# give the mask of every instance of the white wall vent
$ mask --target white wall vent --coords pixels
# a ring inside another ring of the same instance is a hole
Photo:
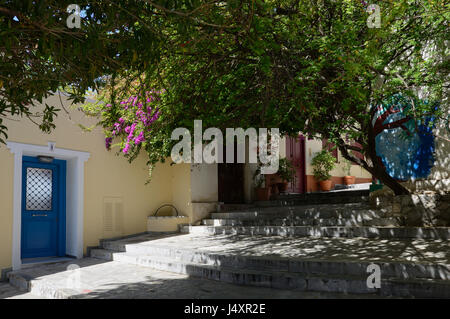
[[[104,197],[103,204],[103,237],[106,238],[121,236],[124,234],[124,210],[123,199],[120,197]]]

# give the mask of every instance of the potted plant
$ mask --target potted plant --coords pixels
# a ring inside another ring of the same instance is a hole
[[[325,149],[316,154],[312,160],[313,172],[314,178],[318,181],[320,185],[320,189],[323,191],[330,191],[332,185],[330,172],[335,166],[335,159],[331,153]]]
[[[279,194],[281,192],[279,189],[278,185],[281,183],[283,183],[283,180],[278,173],[271,174],[267,174],[266,177],[265,182],[266,180],[266,186],[270,188],[271,190],[271,195],[275,196]]]
[[[265,185],[266,181],[265,175],[262,175],[261,172],[260,166],[258,166],[253,175],[253,181],[254,179],[256,197],[258,201],[265,201],[270,199],[270,187],[267,186],[269,185]]]
[[[279,168],[277,174],[280,178],[282,180],[277,183],[277,184],[279,192],[281,193],[286,191],[289,182],[293,181],[295,171],[291,162],[285,158],[283,158],[279,160]]]
[[[344,174],[343,180],[345,185],[351,185],[355,183],[355,176],[351,176],[351,172],[350,174],[352,164],[350,161],[344,158],[342,159],[343,165],[343,167],[342,167]]]

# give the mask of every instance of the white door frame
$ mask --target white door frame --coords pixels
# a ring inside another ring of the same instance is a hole
[[[65,149],[55,148],[55,143],[49,141],[48,146],[42,146],[8,141],[7,146],[14,155],[13,218],[12,259],[12,266],[13,270],[17,270],[22,267],[21,254],[21,221],[22,173],[22,162],[23,156],[33,156],[44,155],[67,161],[66,192],[66,254],[78,258],[83,258],[83,227],[84,205],[84,164],[90,156],[90,152],[83,152]]]

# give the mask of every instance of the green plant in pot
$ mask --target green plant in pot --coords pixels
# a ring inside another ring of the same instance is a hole
[[[344,158],[343,157],[342,162],[343,166],[342,167],[344,174],[343,180],[345,185],[351,185],[355,183],[355,176],[352,176],[351,173],[351,169],[352,163],[348,160]]]
[[[266,181],[265,175],[262,175],[260,165],[258,165],[258,167],[255,171],[253,175],[253,179],[255,187],[255,191],[256,197],[258,201],[262,201],[269,200],[270,198],[270,187],[267,187],[267,185],[265,185]]]
[[[278,184],[277,182],[278,189],[280,193],[285,192],[286,192],[289,181],[290,182],[293,180],[295,172],[294,168],[292,164],[289,160],[285,158],[281,158],[279,161],[279,168],[277,174],[280,178],[281,180]]]
[[[334,169],[335,165],[335,159],[329,151],[324,149],[316,154],[312,159],[313,173],[315,179],[319,182],[320,188],[323,191],[330,191],[332,185],[331,180],[331,176],[330,172]]]

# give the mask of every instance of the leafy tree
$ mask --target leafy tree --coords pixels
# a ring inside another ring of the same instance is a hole
[[[432,101],[447,101],[448,69],[447,49],[449,8],[443,1],[377,1],[381,8],[381,28],[367,28],[367,4],[345,0],[317,0],[313,1],[252,1],[228,2],[224,5],[217,4],[217,16],[206,13],[215,23],[228,26],[216,28],[192,28],[188,34],[180,33],[171,25],[167,30],[173,45],[163,52],[155,73],[140,72],[132,74],[132,78],[146,77],[142,87],[152,86],[167,89],[160,102],[160,109],[164,120],[159,124],[166,128],[166,136],[160,136],[160,143],[168,140],[171,129],[181,126],[193,129],[193,119],[203,119],[204,126],[227,127],[279,127],[282,133],[295,134],[300,131],[327,139],[335,143],[345,158],[359,164],[399,194],[407,194],[407,190],[387,173],[375,149],[375,130],[372,123],[377,107],[399,91],[414,105],[407,117],[420,121],[431,114],[438,119],[445,119],[445,103],[438,109]],[[146,150],[154,162],[156,153],[161,158],[168,155],[154,144]],[[120,90],[113,86],[111,92],[129,94],[123,85]],[[361,153],[365,156],[354,156],[355,152]]]
[[[27,84],[25,92],[35,92],[28,99],[22,97],[12,81],[1,91],[7,102],[0,110],[23,104],[28,105],[34,99],[67,84],[78,94],[90,87],[95,88],[108,84],[100,93],[100,99],[106,103],[88,106],[86,110],[102,115],[102,123],[110,139],[115,124],[123,114],[123,102],[131,96],[145,96],[145,91],[166,90],[151,106],[160,112],[144,142],[136,144],[132,135],[126,155],[123,151],[130,134],[116,135],[123,154],[131,160],[143,149],[149,154],[149,165],[170,155],[170,133],[176,127],[192,128],[194,119],[202,119],[204,126],[227,127],[279,127],[282,133],[295,134],[299,131],[329,139],[338,146],[344,157],[359,164],[400,195],[409,192],[387,173],[375,151],[375,137],[372,123],[376,106],[400,91],[414,105],[408,116],[418,120],[431,114],[437,118],[444,118],[448,84],[448,32],[449,4],[441,0],[417,1],[412,0],[376,1],[381,9],[381,28],[367,28],[367,3],[353,0],[183,1],[143,1],[99,1],[83,7],[88,18],[80,30],[66,30],[69,44],[89,49],[70,57],[72,64],[64,62],[68,56],[56,53],[67,45],[53,46],[39,54],[38,65],[51,80],[36,92],[30,79],[37,80],[38,76],[26,70],[18,72]],[[16,23],[4,17],[0,23],[13,43],[9,46],[30,42],[32,46],[20,46],[26,58],[17,57],[17,62],[27,61],[29,51],[34,53],[37,41],[48,43],[47,37],[58,39],[35,22],[50,20],[44,28],[61,29],[62,17],[46,7],[38,14],[24,6],[8,1],[5,8],[27,13]],[[22,40],[23,23],[34,31]],[[10,63],[10,78],[19,66]],[[364,154],[365,158],[353,156],[354,150]],[[135,113],[127,115],[129,120],[137,119]],[[435,107],[434,101],[441,101],[441,108]],[[54,7],[57,2],[41,1]],[[77,31],[82,40],[73,39]],[[4,49],[9,56],[11,49]]]
[[[5,142],[2,138],[7,137],[7,128],[3,123],[4,118],[19,116],[28,118],[45,132],[50,132],[54,127],[53,120],[59,110],[59,105],[46,105],[44,110],[36,111],[35,105],[42,103],[43,99],[58,91],[66,91],[74,103],[84,101],[86,92],[90,90],[98,90],[118,74],[127,74],[137,71],[150,73],[158,62],[161,48],[170,43],[169,35],[164,31],[172,27],[180,33],[189,31],[189,25],[208,25],[207,20],[202,20],[193,12],[187,16],[183,13],[173,10],[177,5],[189,11],[202,5],[200,1],[167,1],[123,0],[119,1],[107,0],[86,1],[60,0],[1,0],[0,5],[0,142]],[[72,12],[67,12],[68,6],[75,2],[80,6],[80,28],[69,28],[67,22]]]

